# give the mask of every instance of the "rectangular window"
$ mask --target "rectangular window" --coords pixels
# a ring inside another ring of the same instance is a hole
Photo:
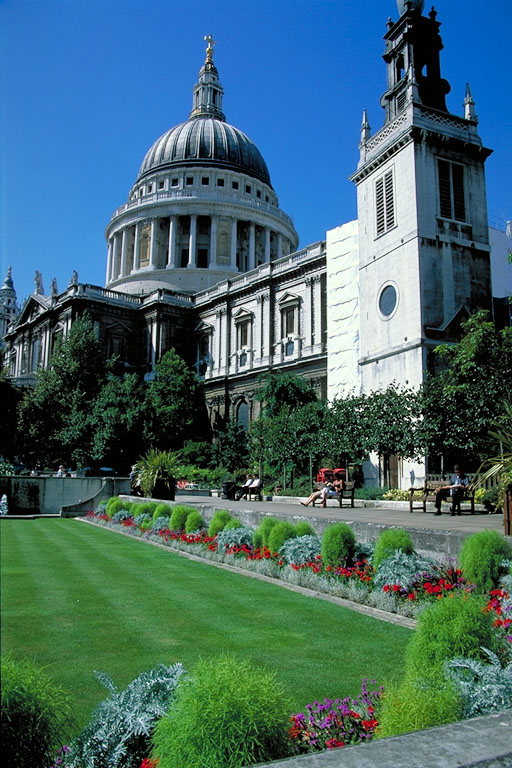
[[[208,186],[209,184],[209,177],[202,177],[202,182],[201,182],[203,186]]]
[[[238,190],[239,188],[239,182],[237,181],[232,181],[232,189]]]
[[[285,338],[295,335],[296,331],[296,306],[289,306],[281,309],[281,338],[285,339]]]
[[[186,177],[186,185],[188,186],[192,186],[194,181],[193,177]]]
[[[386,232],[390,229],[395,226],[394,186],[393,171],[390,170],[375,181],[376,208],[376,232],[377,236]]]
[[[179,182],[178,178],[174,177],[171,182],[172,187],[178,187]]]
[[[217,186],[220,187],[224,187],[225,183],[223,178],[218,178],[217,181]]]
[[[249,325],[249,321],[245,321],[238,324],[238,350],[248,347]]]
[[[444,160],[438,159],[439,202],[439,209],[441,217],[461,221],[466,221],[464,190],[464,166]]]
[[[246,185],[245,188],[245,190],[247,194],[251,194],[251,187],[250,185]]]

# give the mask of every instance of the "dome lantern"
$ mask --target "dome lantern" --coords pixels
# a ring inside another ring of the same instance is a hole
[[[208,43],[206,51],[206,59],[199,73],[199,82],[194,86],[193,93],[193,106],[189,119],[200,117],[212,117],[225,122],[225,116],[222,111],[222,104],[223,90],[220,84],[218,75],[218,71],[213,62],[213,47],[216,43],[210,34],[203,38]]]

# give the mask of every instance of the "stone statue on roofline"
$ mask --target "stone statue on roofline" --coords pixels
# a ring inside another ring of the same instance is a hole
[[[39,270],[35,270],[34,279],[35,291],[33,291],[37,294],[44,295],[43,280],[41,272]]]
[[[57,281],[55,277],[53,277],[51,281],[51,283],[50,294],[52,298],[56,298],[58,296],[58,292]]]

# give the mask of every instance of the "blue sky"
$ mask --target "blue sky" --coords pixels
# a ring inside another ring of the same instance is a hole
[[[282,208],[293,218],[302,246],[325,237],[325,231],[356,216],[356,190],[347,178],[356,167],[362,108],[366,107],[373,132],[382,126],[383,112],[378,102],[386,84],[385,65],[381,58],[387,17],[397,18],[396,0],[254,0],[250,3],[231,0],[0,0],[1,154],[1,280],[10,264],[20,302],[33,290],[34,269],[42,271],[46,292],[54,275],[62,291],[75,268],[81,281],[104,285],[106,257],[104,230],[114,210],[125,202],[146,151],[164,131],[187,118],[191,108],[192,88],[205,55],[204,35],[211,33],[216,41],[215,60],[223,87],[226,119],[249,135],[263,154]],[[490,3],[473,0],[438,0],[436,7],[445,49],[441,54],[442,72],[453,88],[447,99],[449,110],[461,115],[466,81],[470,81],[484,144],[495,151],[487,162],[488,207],[492,218],[512,219],[512,116],[510,46],[512,4],[507,0]]]

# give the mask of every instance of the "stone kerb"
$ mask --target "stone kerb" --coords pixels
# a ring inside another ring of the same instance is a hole
[[[382,740],[376,740],[366,744],[356,745],[267,763],[268,768],[371,768],[375,766],[382,768],[481,768],[512,768],[512,708],[503,712]]]

